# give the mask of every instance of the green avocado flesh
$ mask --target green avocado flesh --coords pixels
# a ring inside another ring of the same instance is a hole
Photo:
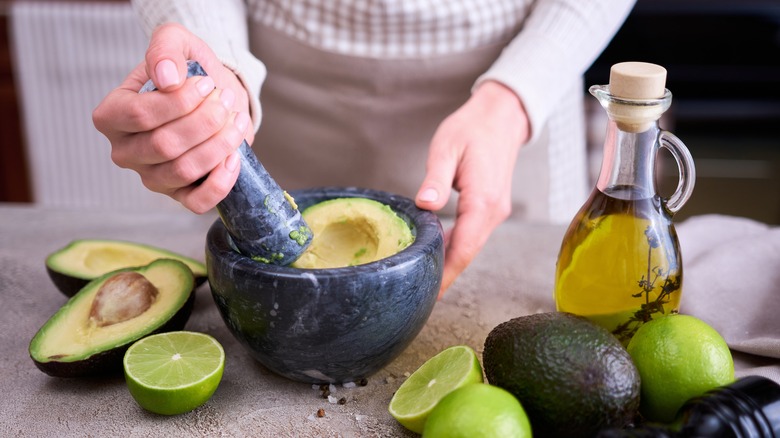
[[[194,275],[197,286],[205,282],[207,275],[206,265],[196,260],[158,247],[131,242],[102,239],[83,239],[73,241],[64,247],[49,255],[46,260],[47,272],[57,288],[67,296],[73,296],[90,281],[107,273],[120,269],[147,265],[155,260],[163,258],[178,260],[187,265]]]
[[[309,226],[314,236],[309,248],[290,266],[307,269],[334,268],[352,266],[368,263],[388,257],[408,247],[413,241],[414,237],[408,224],[388,206],[368,198],[339,198],[321,202],[305,209],[302,213],[304,219]]]
[[[193,276],[188,266],[178,260],[168,259],[158,259],[144,267],[123,269],[106,274],[90,282],[53,315],[40,329],[30,342],[29,353],[38,368],[50,375],[58,377],[71,377],[88,376],[122,371],[122,355],[132,342],[153,333],[181,329],[189,317],[195,297]]]

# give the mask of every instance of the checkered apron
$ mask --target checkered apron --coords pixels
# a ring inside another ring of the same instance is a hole
[[[257,155],[269,171],[285,189],[332,185],[374,188],[414,197],[424,176],[428,146],[438,124],[467,100],[476,78],[490,66],[517,31],[519,20],[506,15],[526,13],[516,5],[522,2],[497,1],[492,8],[479,8],[480,0],[447,1],[441,17],[430,17],[423,12],[438,9],[432,5],[415,10],[369,12],[370,2],[340,0],[333,2],[283,2],[259,1],[248,5],[251,50],[267,67],[268,75],[261,91],[263,121],[254,143]],[[550,220],[551,203],[556,201],[551,191],[549,136],[546,127],[536,144],[526,145],[521,151],[514,180],[513,212],[529,219]],[[457,21],[472,7],[471,22]],[[454,213],[455,194],[443,213]],[[573,213],[571,204],[561,219],[568,221]],[[419,6],[427,2],[396,2]],[[573,108],[580,112],[576,97]]]

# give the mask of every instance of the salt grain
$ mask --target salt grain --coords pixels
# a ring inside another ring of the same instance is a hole
[[[327,398],[329,403],[334,404],[338,403],[338,398],[329,395]]]
[[[354,382],[346,382],[341,385],[345,388],[354,388],[358,385]]]

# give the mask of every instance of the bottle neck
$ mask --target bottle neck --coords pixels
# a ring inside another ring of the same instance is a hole
[[[660,131],[657,120],[646,124],[644,130],[637,132],[621,129],[621,124],[610,118],[607,129],[603,150],[602,164],[596,187],[603,193],[616,198],[629,200],[653,198],[657,193],[655,179],[655,163],[658,150],[660,146],[659,140]]]

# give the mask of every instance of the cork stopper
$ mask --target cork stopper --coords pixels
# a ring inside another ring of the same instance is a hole
[[[612,120],[616,122],[621,130],[632,132],[642,132],[653,127],[664,111],[669,107],[671,100],[671,93],[665,88],[666,76],[666,69],[658,65],[642,62],[622,62],[613,65],[610,72],[609,86],[591,86],[591,93],[598,98]]]
[[[610,80],[609,82],[610,92],[613,96],[626,99],[656,99],[664,97],[667,70],[661,66],[654,64],[642,62],[622,62],[613,65],[610,72]]]

